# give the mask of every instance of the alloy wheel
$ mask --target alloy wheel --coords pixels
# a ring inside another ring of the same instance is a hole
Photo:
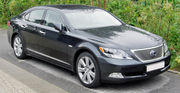
[[[22,42],[20,38],[21,37],[16,37],[14,40],[13,46],[14,48],[15,55],[19,57],[20,56],[21,56],[23,51],[22,46]]]
[[[78,63],[78,67],[77,71],[78,69],[78,74],[82,82],[86,84],[90,84],[95,80],[96,70],[93,62],[91,58],[87,56],[83,56],[85,57],[81,57]]]

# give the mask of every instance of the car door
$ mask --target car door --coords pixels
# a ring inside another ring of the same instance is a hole
[[[41,38],[39,43],[41,48],[41,53],[45,54],[48,57],[57,61],[62,62],[66,64],[70,64],[66,62],[68,62],[67,49],[68,44],[67,46],[68,39],[67,35],[63,34],[59,34],[61,33],[53,27],[53,24],[59,25],[59,27],[62,23],[63,25],[61,16],[58,12],[50,10],[47,10],[44,20],[45,20],[44,26],[41,27],[41,31],[46,34],[42,34]]]
[[[27,13],[24,17],[24,20],[22,24],[23,32],[22,30],[23,37],[24,39],[26,44],[26,48],[29,50],[35,51],[39,51],[39,39],[41,38],[40,36],[41,34],[39,33],[39,29],[41,26],[43,16],[45,12],[45,10],[41,9],[37,9],[39,10],[32,10],[32,11]]]

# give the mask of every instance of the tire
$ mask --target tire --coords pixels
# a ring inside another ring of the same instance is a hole
[[[78,77],[80,81],[85,87],[92,88],[98,87],[100,84],[100,72],[99,67],[96,60],[90,53],[86,52],[82,53],[81,53],[78,58],[76,64],[76,70]]]
[[[22,42],[22,37],[21,36],[17,34],[13,39],[13,48],[15,56],[19,59],[25,59],[27,57],[25,52],[24,45],[23,40]]]

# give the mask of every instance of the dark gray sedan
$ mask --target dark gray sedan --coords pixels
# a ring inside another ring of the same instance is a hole
[[[49,5],[47,6],[42,6],[30,8],[19,15],[10,19],[8,23],[9,28],[8,31],[8,36],[9,42],[13,49],[16,57],[22,59],[26,58],[28,56],[32,56],[62,67],[70,70],[77,74],[82,84],[87,87],[96,87],[103,82],[112,82],[116,83],[149,78],[157,75],[167,70],[170,66],[170,53],[167,46],[165,41],[159,36],[155,35],[151,33],[135,27],[128,25],[124,23],[119,19],[108,12],[102,9],[95,7],[80,5]]]

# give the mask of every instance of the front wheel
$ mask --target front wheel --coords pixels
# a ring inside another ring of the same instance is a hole
[[[90,88],[97,87],[99,84],[100,86],[100,73],[97,62],[93,56],[89,53],[87,52],[83,52],[85,53],[80,54],[76,63],[76,69],[79,79],[83,85]]]
[[[13,40],[13,48],[15,56],[20,59],[24,59],[26,56],[24,49],[24,45],[22,41],[22,37],[21,39],[20,35],[16,35]]]

